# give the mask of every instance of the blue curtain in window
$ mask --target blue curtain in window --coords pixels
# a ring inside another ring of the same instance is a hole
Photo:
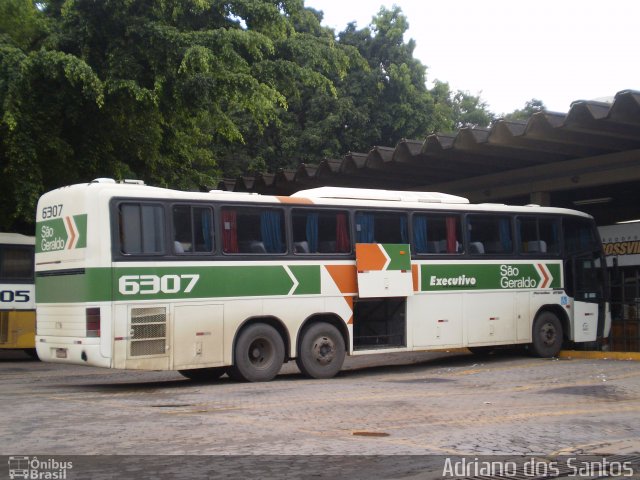
[[[500,241],[503,252],[512,252],[512,244],[510,226],[510,222],[508,218],[501,218],[499,221],[499,229]]]
[[[212,251],[211,224],[210,212],[207,210],[201,212],[202,228],[202,234],[204,239],[205,247],[205,251]]]
[[[427,253],[427,217],[418,215],[413,217],[413,226],[414,244],[416,249],[416,253]]]
[[[374,243],[374,215],[369,213],[356,213],[356,239],[357,243]]]
[[[279,212],[273,211],[266,211],[261,213],[260,222],[262,240],[266,250],[269,253],[280,253],[284,251],[283,247],[284,245],[282,238],[281,220],[282,218]]]
[[[310,253],[317,253],[318,249],[318,225],[319,213],[308,213],[306,221],[306,237]]]
[[[401,242],[405,244],[409,244],[408,234],[408,230],[407,219],[405,216],[401,216],[400,218]]]

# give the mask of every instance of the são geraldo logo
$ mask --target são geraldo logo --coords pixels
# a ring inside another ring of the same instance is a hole
[[[38,457],[18,456],[10,456],[8,460],[9,474],[9,478],[13,480],[17,478],[39,480],[62,480],[67,479],[67,471],[72,469],[73,465],[71,461],[60,461],[52,458],[42,459],[38,459]]]

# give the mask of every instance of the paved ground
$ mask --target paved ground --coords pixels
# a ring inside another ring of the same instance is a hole
[[[219,455],[518,455],[636,454],[640,453],[640,362],[609,360],[541,359],[507,354],[480,358],[466,353],[430,353],[349,358],[345,371],[332,380],[308,380],[299,375],[295,367],[288,365],[274,382],[257,384],[237,383],[225,378],[213,383],[194,383],[172,372],[131,372],[49,364],[32,361],[18,353],[0,353],[0,400],[5,414],[0,417],[0,455],[186,455],[200,454]],[[415,474],[406,460],[401,463],[405,477]],[[356,471],[365,472],[355,456],[349,463]],[[309,457],[305,457],[301,471],[309,472]],[[320,472],[330,472],[325,461]],[[382,468],[369,461],[368,468]],[[444,457],[431,458],[437,464]]]

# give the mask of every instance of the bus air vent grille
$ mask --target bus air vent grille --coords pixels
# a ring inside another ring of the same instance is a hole
[[[130,356],[139,356],[162,355],[166,354],[166,309],[162,307],[153,307],[149,308],[132,308],[131,313],[130,350]]]

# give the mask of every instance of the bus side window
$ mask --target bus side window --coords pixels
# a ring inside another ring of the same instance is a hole
[[[121,243],[120,250],[123,254],[164,254],[164,233],[165,235],[164,208],[160,205],[126,203],[120,205],[119,211],[120,239]]]
[[[222,210],[223,253],[238,253],[261,254],[286,253],[286,244],[285,225],[283,211],[279,209],[242,207],[236,208],[227,207]]]
[[[405,244],[409,243],[407,223],[407,215],[403,212],[357,212],[355,216],[356,230],[356,243],[388,243]]]
[[[443,214],[414,214],[412,220],[413,242],[413,249],[416,254],[455,254],[461,252],[461,228],[459,216]]]
[[[351,249],[347,212],[339,211],[300,209],[292,209],[293,248],[295,254],[336,253],[350,253]]]
[[[189,253],[211,253],[213,250],[213,217],[211,208],[207,207],[183,205],[175,205],[173,208],[173,238],[174,250],[176,254]]]
[[[467,231],[470,254],[506,254],[513,252],[513,245],[511,231],[511,224],[510,217],[499,215],[488,215],[472,214],[467,216]]]
[[[559,223],[557,219],[531,216],[522,216],[517,218],[516,224],[519,247],[521,253],[534,255],[547,254],[557,255],[560,251],[559,232]]]

